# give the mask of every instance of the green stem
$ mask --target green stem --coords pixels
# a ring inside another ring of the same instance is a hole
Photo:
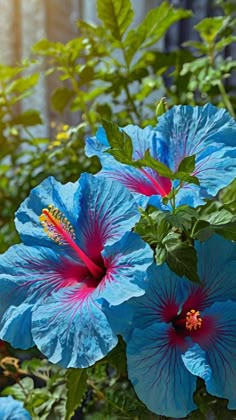
[[[128,101],[130,103],[132,110],[138,119],[138,122],[141,123],[141,117],[137,109],[133,99],[130,93],[129,89],[128,84],[125,84],[124,86],[124,90],[125,90]]]
[[[128,83],[127,82],[124,86],[124,90],[125,90],[128,101],[131,106],[133,112],[136,116],[138,120],[138,121],[141,125],[141,116],[139,113],[134,101],[130,92]],[[120,41],[120,47],[122,50],[125,63],[126,66],[127,76],[129,76],[130,72],[130,64],[127,57],[125,49],[123,45],[122,41]],[[128,79],[128,77],[126,78]]]
[[[220,81],[219,79],[217,84],[221,95],[225,105],[230,114],[234,117],[232,118],[236,118],[236,116],[233,107],[231,103],[228,95],[225,89],[224,85],[221,80]],[[215,45],[214,43],[210,43],[208,47],[208,55],[210,67],[213,69],[215,69]]]
[[[225,89],[224,85],[220,79],[218,82],[218,84],[219,90],[223,99],[225,105],[230,114],[234,117],[232,118],[236,118],[236,115],[234,111],[233,107],[231,103],[228,95]]]
[[[81,102],[82,110],[84,113],[91,129],[92,133],[95,133],[96,130],[90,115],[86,102],[85,102],[80,90],[77,84],[77,81],[75,77],[71,72],[70,74],[71,80],[73,88],[76,93],[80,98]]]

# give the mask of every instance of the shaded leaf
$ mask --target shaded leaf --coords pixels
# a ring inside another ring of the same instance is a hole
[[[52,95],[51,100],[53,107],[55,110],[62,113],[66,107],[70,102],[75,95],[75,92],[65,87],[63,88],[59,88],[54,91]]]
[[[168,264],[172,271],[174,271],[177,275],[181,276],[185,276],[194,282],[201,282],[197,273],[197,254],[195,249],[191,245],[186,242],[182,242],[178,234],[172,232],[168,234],[164,240],[164,242],[167,252],[167,257],[166,259]]]
[[[65,420],[70,420],[76,409],[76,408],[80,406],[81,402],[82,399],[87,389],[87,373],[86,369],[76,369],[72,368],[67,370],[66,379],[67,377],[67,393],[66,412],[66,416]]]
[[[9,387],[6,387],[1,393],[1,395],[5,396],[7,395],[11,395],[15,398],[21,401],[25,401],[25,397],[34,389],[34,383],[33,379],[29,377],[25,377],[18,383],[20,384],[15,384]]]
[[[40,115],[38,111],[34,110],[28,110],[18,115],[10,120],[11,125],[20,125],[25,126],[25,127],[38,125],[43,123]]]

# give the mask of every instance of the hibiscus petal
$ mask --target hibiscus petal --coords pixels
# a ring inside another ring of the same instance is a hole
[[[98,297],[107,300],[108,303],[112,305],[118,305],[134,296],[139,296],[145,293],[146,281],[146,271],[153,261],[153,253],[150,247],[145,242],[141,240],[139,236],[134,233],[127,233],[120,241],[109,247],[105,247],[103,253],[104,263],[108,268],[105,276],[97,289]]]
[[[166,264],[159,266],[153,264],[147,271],[148,280],[145,295],[137,299],[134,298],[129,301],[129,304],[133,305],[135,309],[134,314],[134,327],[145,328],[154,322],[168,322],[175,317],[186,298],[186,290],[180,285],[187,283],[184,279],[178,277],[175,273],[170,270]]]
[[[140,218],[140,214],[137,206],[132,196],[123,186],[116,182],[102,178],[98,178],[88,174],[82,174],[80,181],[81,190],[80,207],[80,211],[76,225],[79,231],[78,243],[87,255],[95,261],[101,259],[101,252],[105,245],[110,245],[120,239],[125,233],[131,229]]]
[[[191,373],[196,376],[200,377],[206,381],[210,380],[212,374],[212,370],[207,360],[207,355],[205,351],[197,344],[196,343],[192,346],[181,356],[185,366],[188,370]]]
[[[187,309],[192,308],[196,310],[202,310],[217,301],[224,301],[228,299],[235,300],[236,302],[236,283],[235,279],[236,267],[236,261],[235,257],[236,249],[236,243],[226,240],[222,237],[214,234],[209,240],[203,243],[196,241],[195,245],[198,256],[198,273],[203,286],[197,286],[187,281],[185,287],[188,291],[189,298],[185,304]]]
[[[58,363],[64,367],[78,367],[82,368],[90,366],[105,356],[117,343],[117,338],[112,331],[108,321],[99,304],[94,302],[91,295],[84,299],[79,298],[78,289],[74,288],[70,290],[62,290],[52,296],[48,299],[47,303],[39,305],[34,311],[32,317],[32,332],[35,343],[42,353],[47,356],[50,361],[54,363]]]
[[[11,395],[7,397],[0,397],[0,416],[2,420],[31,420],[31,417],[28,411],[24,408],[23,403],[23,402],[16,400],[13,399]]]
[[[20,244],[12,246],[5,254],[0,256],[0,281],[5,283],[5,288],[0,288],[0,299],[5,309],[13,304],[16,306],[26,300],[30,303],[34,303],[39,299],[43,299],[58,289],[76,284],[90,276],[88,270],[78,258],[74,259],[72,254],[68,253],[66,256],[63,250],[59,246],[57,252],[53,249],[42,247],[31,247]]]
[[[236,175],[236,171],[235,156],[236,158],[235,144],[236,124],[234,120],[226,110],[217,108],[208,103],[203,107],[181,106],[176,106],[160,117],[156,129],[160,138],[167,144],[169,158],[168,165],[172,170],[176,171],[181,161],[187,156],[196,155],[196,165],[194,173],[199,179],[204,194],[214,195],[222,188],[230,183]]]
[[[163,323],[155,323],[144,329],[135,329],[127,344],[127,357],[129,378],[133,384],[138,397],[145,403],[150,410],[160,415],[175,417],[183,417],[196,408],[193,402],[192,396],[196,386],[196,377],[189,373],[185,367],[181,357],[181,350],[175,346],[170,345],[170,340],[169,336],[172,328],[170,325]]]
[[[10,342],[13,347],[23,349],[27,349],[35,345],[32,337],[31,330],[31,315],[32,305],[26,304],[28,303],[23,303],[17,307],[11,306],[5,313],[1,321],[0,326],[0,337],[5,341]]]
[[[236,393],[235,389],[236,377],[236,302],[228,300],[229,301],[215,303],[209,308],[204,311],[203,316],[211,316],[215,321],[215,330],[210,341],[205,344],[200,342],[201,347],[206,351],[207,360],[212,370],[212,375],[206,381],[206,388],[209,393],[229,400],[228,409],[236,409]]]
[[[0,335],[2,339],[11,343],[14,347],[23,348],[28,348],[33,346],[31,331],[31,311],[38,302],[44,302],[53,292],[65,287],[69,287],[75,284],[79,285],[79,281],[85,281],[89,282],[90,277],[87,268],[83,266],[81,262],[74,260],[69,254],[66,259],[63,250],[57,253],[52,249],[41,247],[31,247],[21,244],[12,246],[5,254],[0,256],[0,279],[2,287],[0,289],[0,299],[1,303],[0,312]]]
[[[157,206],[161,198],[157,196],[166,194],[170,191],[171,185],[169,179],[161,177],[157,172],[149,168],[145,168],[146,174],[141,170],[119,162],[115,160],[112,156],[104,152],[108,147],[105,131],[101,127],[97,134],[97,138],[87,138],[85,149],[87,156],[98,156],[102,165],[102,169],[97,176],[103,176],[120,182],[134,194],[135,198],[140,205],[145,207],[148,201],[148,197],[153,197],[152,204],[157,201]],[[151,126],[142,129],[136,126],[129,125],[121,129],[124,131],[131,137],[133,148],[133,159],[138,160],[143,158],[146,151],[150,150],[153,156],[156,158],[167,164],[166,145],[158,140],[155,131]]]

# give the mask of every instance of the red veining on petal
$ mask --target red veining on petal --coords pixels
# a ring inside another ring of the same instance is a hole
[[[171,188],[171,187],[169,184],[168,187],[169,187],[167,192],[164,187],[153,177],[144,169],[142,167],[140,170],[148,179],[154,186],[158,193],[163,197],[165,197],[170,192]]]
[[[66,244],[70,245],[72,249],[76,252],[79,257],[84,263],[95,278],[100,278],[103,276],[104,272],[103,268],[94,263],[74,241],[75,237],[74,231],[70,223],[62,213],[52,205],[47,209],[43,209],[40,217],[39,218],[44,229],[50,238],[59,244]]]

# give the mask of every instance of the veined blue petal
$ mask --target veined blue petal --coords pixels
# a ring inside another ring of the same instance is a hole
[[[149,168],[144,168],[144,171],[116,161],[110,154],[104,152],[107,148],[108,143],[106,137],[104,129],[101,128],[97,134],[97,138],[87,138],[85,150],[88,156],[98,156],[102,165],[102,169],[98,175],[99,176],[104,176],[111,179],[116,180],[121,183],[132,192],[139,205],[145,207],[150,197],[156,197],[159,204],[158,195],[166,195],[170,190],[170,181],[167,179],[162,177],[155,171]],[[166,144],[158,139],[155,130],[150,126],[143,129],[133,125],[129,125],[120,129],[127,133],[131,138],[133,146],[133,159],[138,160],[143,158],[146,151],[149,149],[153,156],[167,165]]]
[[[100,257],[102,249],[106,246],[118,241],[126,232],[131,230],[140,217],[138,207],[130,193],[123,186],[116,182],[103,178],[95,177],[89,174],[82,174],[80,180],[81,191],[80,206],[80,210],[76,224],[79,230],[78,243],[87,254],[91,258],[95,260]]]
[[[206,382],[206,388],[209,393],[229,400],[228,408],[235,410],[236,408],[236,394],[235,390],[236,376],[236,302],[228,300],[229,301],[214,303],[211,307],[206,309],[203,313],[203,317],[205,316],[212,317],[215,321],[215,330],[208,344],[204,345],[201,344],[207,355],[207,360],[212,370],[212,375]]]
[[[207,360],[207,355],[205,351],[197,344],[195,343],[181,356],[185,366],[188,370],[190,373],[203,379],[207,382],[209,381],[212,375],[212,370]]]
[[[43,209],[51,205],[57,208],[65,215],[72,225],[74,225],[78,216],[79,210],[79,182],[62,184],[52,177],[46,179],[38,186],[33,189],[28,197],[23,202],[16,213],[15,224],[22,240],[26,244],[47,246],[51,248],[55,245],[54,243],[43,230],[39,217],[41,214]]]
[[[31,420],[31,417],[29,413],[24,407],[22,402],[17,400],[13,399],[11,395],[7,397],[0,397],[0,416],[1,420]]]
[[[134,307],[126,303],[114,306],[111,305],[106,301],[101,298],[96,300],[101,304],[102,309],[108,320],[112,330],[114,334],[118,335],[122,335],[125,340],[128,338],[132,330],[132,322],[134,311]]]
[[[31,333],[31,312],[38,303],[46,301],[51,294],[61,288],[68,287],[78,282],[81,278],[85,281],[89,274],[87,269],[82,262],[76,260],[69,254],[65,256],[63,250],[58,249],[58,254],[54,250],[46,247],[31,247],[20,244],[12,246],[5,254],[0,256],[0,279],[2,287],[0,289],[0,299],[1,303],[0,314],[0,337],[6,341],[10,342],[13,347],[22,348],[27,348],[32,347],[33,343]]]
[[[5,313],[0,323],[0,338],[10,343],[14,348],[27,349],[34,346],[34,343],[31,332],[31,317],[32,305],[24,303],[17,307],[11,306]]]
[[[195,246],[198,256],[198,273],[203,286],[200,286],[187,282],[185,288],[188,289],[188,293],[192,302],[191,307],[193,307],[197,310],[201,310],[211,305],[217,301],[224,301],[228,299],[236,301],[236,279],[235,275],[236,271],[236,261],[235,257],[236,253],[236,243],[226,240],[222,237],[214,234],[210,239],[203,243],[196,241]]]
[[[196,385],[196,379],[185,367],[181,357],[181,351],[178,347],[171,345],[169,336],[172,328],[170,324],[162,323],[155,323],[144,329],[134,329],[133,333],[127,343],[127,352],[128,374],[138,396],[150,410],[160,415],[180,418],[185,416],[190,412],[196,408],[192,398]]]
[[[32,247],[21,244],[12,246],[5,254],[0,256],[0,281],[4,283],[5,287],[0,289],[0,299],[3,305],[5,311],[7,307],[13,305],[17,306],[26,300],[29,303],[35,303],[39,299],[44,299],[53,292],[63,287],[70,286],[76,283],[84,277],[88,276],[88,270],[81,261],[70,252],[66,255],[63,249],[61,249],[59,245],[56,253],[54,248],[53,250],[46,247]]]
[[[187,296],[185,287],[184,287],[187,282],[185,279],[180,278],[173,272],[169,268],[166,264],[159,266],[153,265],[147,269],[147,274],[148,280],[145,294],[139,298],[134,298],[129,301],[130,305],[134,306],[134,311],[133,328],[145,329],[146,328],[153,323],[160,322],[170,322],[171,319],[176,316]]]
[[[236,279],[235,275],[236,271],[236,243],[229,241],[218,235],[213,235],[209,240],[203,243],[196,242],[196,248],[198,255],[198,270],[200,278],[203,282],[206,288],[208,298],[206,304],[208,306],[215,302],[230,299],[236,301]]]
[[[90,366],[105,356],[117,343],[117,338],[112,331],[108,321],[99,304],[93,301],[92,295],[87,297],[83,300],[77,298],[77,289],[73,288],[60,291],[52,296],[45,304],[38,305],[33,314],[32,319],[32,332],[35,343],[42,353],[47,356],[50,361],[54,363],[58,363],[64,367],[78,367],[82,368]]]
[[[104,263],[108,268],[105,276],[98,288],[97,287],[98,298],[103,298],[111,305],[118,305],[131,298],[132,297],[144,294],[146,286],[146,271],[153,261],[153,252],[147,243],[141,240],[139,236],[132,232],[127,234],[118,242],[109,247],[105,247],[103,253]]]
[[[159,136],[166,144],[168,148],[168,165],[172,170],[176,171],[181,161],[187,156],[196,155],[196,166],[193,174],[199,178],[201,187],[204,192],[214,196],[219,190],[230,183],[236,175],[236,153],[235,146],[236,124],[234,120],[226,110],[217,108],[208,103],[203,107],[181,106],[176,106],[160,117],[156,129]]]
[[[223,146],[235,147],[235,137],[236,125],[234,120],[226,110],[217,108],[210,104],[201,107],[195,106],[196,107],[179,105],[174,107],[160,117],[156,130],[161,135],[161,139],[167,144],[169,151],[169,163],[172,170],[177,170],[180,163],[186,156],[190,156],[194,154],[198,157],[204,157]]]

